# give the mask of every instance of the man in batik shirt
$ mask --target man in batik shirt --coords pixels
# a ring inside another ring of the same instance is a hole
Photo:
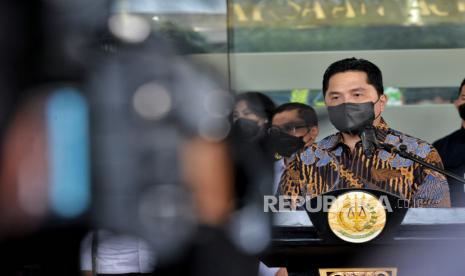
[[[293,159],[288,165],[281,179],[280,188],[280,194],[293,197],[300,196],[314,197],[323,193],[334,190],[348,188],[362,188],[382,190],[396,195],[409,202],[410,206],[421,207],[450,207],[450,197],[446,178],[442,175],[424,167],[414,162],[382,149],[376,149],[371,157],[367,156],[363,148],[360,136],[361,131],[368,125],[373,125],[376,139],[378,143],[383,143],[398,147],[403,144],[407,147],[407,152],[423,159],[427,162],[442,168],[442,162],[436,150],[429,143],[389,128],[381,116],[387,102],[387,98],[383,93],[382,74],[377,66],[367,60],[352,58],[336,61],[329,66],[324,75],[323,84],[323,91],[331,123],[340,131],[335,134],[331,135],[295,154]]]

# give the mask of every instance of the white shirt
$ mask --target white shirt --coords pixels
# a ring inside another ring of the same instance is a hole
[[[278,267],[269,267],[264,264],[265,263],[260,262],[259,267],[259,271],[258,276],[273,276],[277,273],[280,268]]]
[[[150,249],[147,243],[138,238],[125,235],[117,235],[105,230],[99,230],[98,233],[97,264],[97,272],[104,274],[139,273],[148,273],[152,272],[155,266],[155,257],[153,253]],[[93,233],[91,232],[81,241],[81,270],[86,271],[92,271],[92,237]]]
[[[284,162],[284,158],[279,159],[281,160],[275,161],[274,166],[274,180],[272,192],[272,195],[277,195],[280,179],[286,167]],[[260,262],[259,267],[259,271],[258,275],[261,276],[274,276],[280,268],[278,267],[269,267],[264,264],[264,263]]]
[[[281,160],[275,161],[274,166],[274,184],[272,192],[273,195],[276,195],[278,190],[281,177],[283,173],[286,168],[286,166],[284,162],[284,158],[279,159]]]

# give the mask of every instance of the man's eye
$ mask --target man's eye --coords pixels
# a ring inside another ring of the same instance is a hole
[[[340,97],[336,96],[332,96],[331,98],[332,100],[336,100]]]

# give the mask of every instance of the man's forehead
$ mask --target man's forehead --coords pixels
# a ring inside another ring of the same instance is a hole
[[[235,110],[243,110],[248,108],[247,102],[245,100],[241,100],[237,102],[234,107]]]
[[[335,74],[330,77],[329,81],[331,84],[331,80],[337,80],[356,81],[363,81],[363,82],[368,84],[368,77],[366,72],[360,71],[351,70],[349,71],[339,72]]]
[[[368,83],[368,78],[365,72],[355,71],[348,71],[346,72],[338,73],[334,75],[329,79],[328,92],[351,92],[358,89],[366,89],[371,86],[374,88],[371,84]]]
[[[279,124],[286,123],[291,121],[295,121],[296,119],[300,119],[299,115],[298,114],[298,110],[296,109],[292,109],[294,110],[288,110],[278,113],[274,115],[272,120],[272,124]]]

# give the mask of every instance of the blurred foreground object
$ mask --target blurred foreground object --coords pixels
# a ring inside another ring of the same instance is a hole
[[[93,178],[95,187],[94,211],[96,227],[143,238],[151,245],[160,268],[156,273],[172,275],[178,273],[184,275],[238,275],[254,275],[257,271],[257,260],[253,257],[266,247],[270,238],[269,221],[262,211],[263,187],[272,183],[271,170],[267,171],[267,158],[260,149],[249,146],[243,147],[234,142],[235,137],[230,137],[231,124],[229,120],[234,100],[220,77],[206,68],[189,64],[173,52],[168,44],[155,37],[149,37],[142,43],[120,43],[111,48],[116,50],[102,54],[98,59],[89,83],[91,118]],[[236,189],[237,184],[248,186],[247,193],[238,195]]]
[[[132,41],[116,34],[125,34],[119,17],[109,17],[106,1],[66,1],[49,0],[30,3],[26,1],[7,1],[0,6],[5,18],[14,20],[16,28],[11,37],[1,41],[1,53],[5,58],[0,66],[5,77],[0,82],[5,108],[0,115],[2,146],[0,232],[2,259],[6,264],[1,274],[57,275],[75,275],[79,274],[78,257],[79,242],[88,228],[101,229],[145,239],[153,250],[158,274],[176,275],[178,268],[183,268],[182,275],[253,275],[256,262],[253,256],[265,248],[269,239],[269,224],[262,212],[262,187],[270,182],[265,170],[257,169],[263,158],[252,148],[239,150],[229,137],[231,126],[229,118],[234,100],[223,82],[214,72],[188,64],[173,52],[170,46],[149,34]],[[243,195],[238,196],[236,189],[238,178],[251,188]],[[241,167],[245,177],[236,177],[237,167]]]

